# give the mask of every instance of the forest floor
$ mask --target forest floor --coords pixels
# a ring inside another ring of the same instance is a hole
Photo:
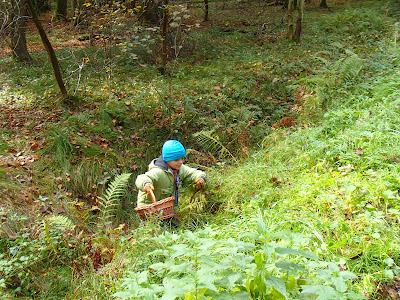
[[[54,22],[52,13],[42,14],[41,19],[59,59],[67,87],[76,102],[66,102],[60,98],[48,58],[32,23],[28,22],[28,47],[34,59],[32,64],[12,62],[9,49],[2,47],[0,54],[0,120],[2,124],[0,138],[0,276],[0,295],[9,298],[38,297],[44,299],[110,299],[112,294],[125,289],[122,283],[146,274],[128,294],[145,293],[148,285],[164,294],[168,282],[156,276],[167,272],[172,283],[201,277],[201,264],[188,268],[185,264],[198,263],[197,250],[226,269],[211,268],[206,273],[222,279],[197,290],[179,295],[193,300],[194,294],[226,292],[232,297],[247,290],[256,295],[280,299],[334,294],[334,298],[367,297],[381,299],[398,294],[399,263],[398,238],[398,193],[399,187],[397,109],[398,103],[397,39],[396,10],[383,9],[377,1],[330,1],[330,10],[319,8],[317,0],[307,5],[302,40],[297,43],[286,40],[286,15],[281,6],[247,6],[243,3],[211,15],[211,21],[203,23],[200,8],[188,24],[201,23],[200,28],[189,35],[179,57],[168,65],[167,74],[160,74],[160,59],[152,46],[159,40],[148,37],[149,28],[133,27],[132,19],[111,10],[91,20],[91,26],[78,28],[61,21]],[[169,137],[178,138],[189,144],[188,162],[209,172],[207,194],[184,192],[182,199],[183,229],[169,235],[153,224],[143,224],[133,210],[137,191],[132,182],[127,183],[110,230],[99,216],[106,190],[121,173],[131,173],[131,179],[145,170],[149,161],[159,153],[160,141]],[[178,251],[188,250],[184,259],[166,260],[161,251]],[[265,265],[271,273],[268,282],[261,281],[263,269]],[[305,277],[312,296],[306,294]],[[242,271],[236,263],[247,262]],[[225,287],[228,272],[231,288]],[[127,36],[141,39],[120,39]]]

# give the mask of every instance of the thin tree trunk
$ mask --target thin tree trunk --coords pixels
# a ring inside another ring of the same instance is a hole
[[[53,68],[56,80],[60,89],[61,93],[64,98],[67,98],[68,95],[62,78],[61,73],[59,66],[58,61],[53,48],[41,24],[37,14],[32,4],[31,0],[26,0],[27,5],[32,17],[33,22],[34,22],[37,28],[43,43],[43,44],[47,51]]]
[[[50,5],[48,1],[49,0],[34,0],[33,3],[34,6],[37,12],[42,13],[40,12],[45,12],[50,10]]]
[[[162,73],[166,73],[166,69],[168,54],[167,36],[168,34],[168,0],[163,0],[163,13],[162,32]]]
[[[297,15],[296,28],[293,37],[294,40],[299,41],[300,39],[302,28],[302,23],[304,8],[304,0],[299,0],[297,4],[298,16]]]
[[[27,48],[26,35],[26,23],[27,19],[26,12],[26,3],[22,0],[20,1],[11,1],[11,25],[10,23],[11,48],[13,55],[13,59],[21,61],[26,61],[30,62],[32,59],[29,53]]]
[[[321,0],[320,7],[323,8],[328,8],[327,1],[328,0]]]
[[[204,0],[205,9],[204,20],[204,21],[208,21],[209,19],[209,2],[208,0]]]
[[[55,15],[55,19],[58,20],[64,20],[66,21],[68,19],[67,14],[67,0],[56,0]]]
[[[293,1],[295,0],[289,0],[288,3],[288,7],[287,18],[288,26],[287,39],[292,39],[293,37],[294,26],[293,21]]]

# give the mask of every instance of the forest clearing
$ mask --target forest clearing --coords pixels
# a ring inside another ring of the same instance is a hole
[[[400,1],[339,0],[255,1],[234,0],[194,2],[174,1],[125,1],[7,0],[0,4],[0,78],[0,299],[378,299],[400,299],[400,124],[400,49],[398,44]],[[206,184],[197,190],[194,185],[181,186],[178,206],[179,227],[167,229],[155,219],[142,220],[135,209],[138,198],[137,176],[146,172],[151,159],[159,157],[164,141],[180,140],[186,150],[186,165],[206,173]]]

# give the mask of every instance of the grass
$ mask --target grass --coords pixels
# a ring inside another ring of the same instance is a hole
[[[211,24],[206,24],[191,36],[191,44],[182,50],[182,56],[168,65],[169,77],[160,75],[153,60],[154,56],[139,50],[135,61],[117,46],[100,42],[97,47],[65,48],[57,51],[69,91],[77,96],[78,103],[67,104],[59,101],[55,82],[45,52],[34,53],[35,64],[28,67],[1,59],[0,66],[4,89],[0,93],[3,107],[7,107],[14,117],[13,123],[3,114],[0,119],[8,127],[2,131],[0,151],[0,186],[25,194],[37,187],[30,200],[68,216],[75,224],[75,230],[56,231],[37,207],[30,212],[13,213],[12,203],[22,202],[17,193],[3,193],[11,207],[1,210],[2,228],[17,233],[31,217],[34,224],[23,235],[19,232],[16,240],[2,239],[0,261],[2,295],[93,299],[110,298],[113,293],[132,290],[123,285],[139,273],[145,277],[138,283],[137,292],[149,284],[163,292],[176,278],[204,280],[200,271],[209,261],[198,262],[200,252],[221,264],[221,269],[210,269],[207,274],[217,277],[235,274],[238,280],[229,282],[215,281],[221,293],[249,292],[256,298],[306,297],[305,290],[312,290],[310,298],[331,293],[333,298],[350,298],[355,292],[377,300],[386,288],[395,291],[393,276],[398,276],[399,183],[398,70],[399,50],[394,38],[396,32],[395,19],[386,13],[397,5],[395,1],[382,6],[377,0],[345,5],[336,5],[331,12],[309,6],[301,44],[282,40],[286,28],[278,25],[285,12],[276,6],[264,11],[275,16],[270,18],[244,10],[240,11],[241,18],[226,20],[226,14],[216,15]],[[161,141],[171,137],[181,139],[192,151],[187,160],[208,170],[208,192],[195,194],[188,190],[182,196],[182,227],[174,233],[163,232],[158,224],[141,224],[133,210],[136,191],[132,182],[128,183],[115,226],[101,239],[93,235],[99,197],[118,174],[129,172],[134,177],[145,170],[148,162],[158,154]],[[181,261],[178,255],[160,268],[163,257],[151,251],[174,251],[187,245],[190,253]],[[25,165],[11,166],[7,164],[15,151],[27,155],[36,154],[38,159]],[[193,289],[180,297],[187,299],[197,299],[215,291],[209,281],[202,289]],[[286,128],[270,127],[284,116],[297,118],[297,127]],[[213,148],[207,139],[198,140],[193,134],[202,130],[212,132],[211,138],[221,147]],[[48,224],[48,235],[37,235],[34,229]],[[235,159],[221,159],[221,149],[227,149]],[[247,269],[232,265],[235,260],[248,262]],[[267,33],[259,35],[264,19],[268,19]],[[17,181],[25,176],[32,176],[30,184]],[[191,271],[182,267],[183,262],[193,264]],[[11,272],[4,266],[9,264],[20,273]],[[57,38],[62,42],[62,36],[57,28]],[[11,254],[10,249],[22,249]]]

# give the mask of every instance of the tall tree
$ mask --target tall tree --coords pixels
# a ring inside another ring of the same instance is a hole
[[[61,93],[64,98],[67,98],[68,95],[62,78],[61,73],[59,66],[58,61],[53,48],[41,24],[37,14],[34,8],[31,0],[25,0],[28,6],[29,11],[32,17],[32,19],[36,26],[40,35],[43,44],[45,48],[48,53],[52,65],[56,80],[60,89]]]
[[[321,0],[320,7],[324,8],[328,8],[327,1],[328,0]]]
[[[50,10],[50,5],[49,0],[33,0],[33,4],[35,8],[38,13],[45,12]]]
[[[296,27],[293,37],[294,40],[299,41],[302,29],[302,23],[304,8],[304,1],[306,0],[298,0],[297,7],[297,12],[298,12],[297,16]]]
[[[137,4],[140,8],[141,6],[141,10],[139,13],[139,18],[142,22],[157,26],[159,26],[160,25],[163,18],[163,13],[161,8],[163,4],[163,0],[139,0]]]
[[[294,30],[293,18],[293,14],[294,0],[288,0],[287,16],[288,28],[287,35],[287,39],[292,39]]]
[[[209,0],[204,0],[205,11],[204,16],[204,21],[209,21]]]
[[[302,29],[302,21],[303,17],[304,7],[305,0],[289,0],[288,3],[287,17],[288,27],[287,38],[292,40],[296,40],[296,41],[300,40],[300,37]],[[296,27],[294,30],[294,6],[296,7],[297,14]]]
[[[161,73],[165,73],[166,72],[166,68],[168,56],[168,0],[163,0],[163,18],[161,31],[162,37],[162,66]]]
[[[10,23],[10,34],[11,48],[13,56],[13,59],[21,61],[30,61],[32,60],[27,48],[26,35],[26,24],[27,20],[26,9],[26,3],[22,0],[18,1],[10,1],[10,19],[9,17]]]
[[[68,19],[67,14],[68,1],[66,0],[56,0],[55,13],[55,19],[58,20],[66,20]]]

